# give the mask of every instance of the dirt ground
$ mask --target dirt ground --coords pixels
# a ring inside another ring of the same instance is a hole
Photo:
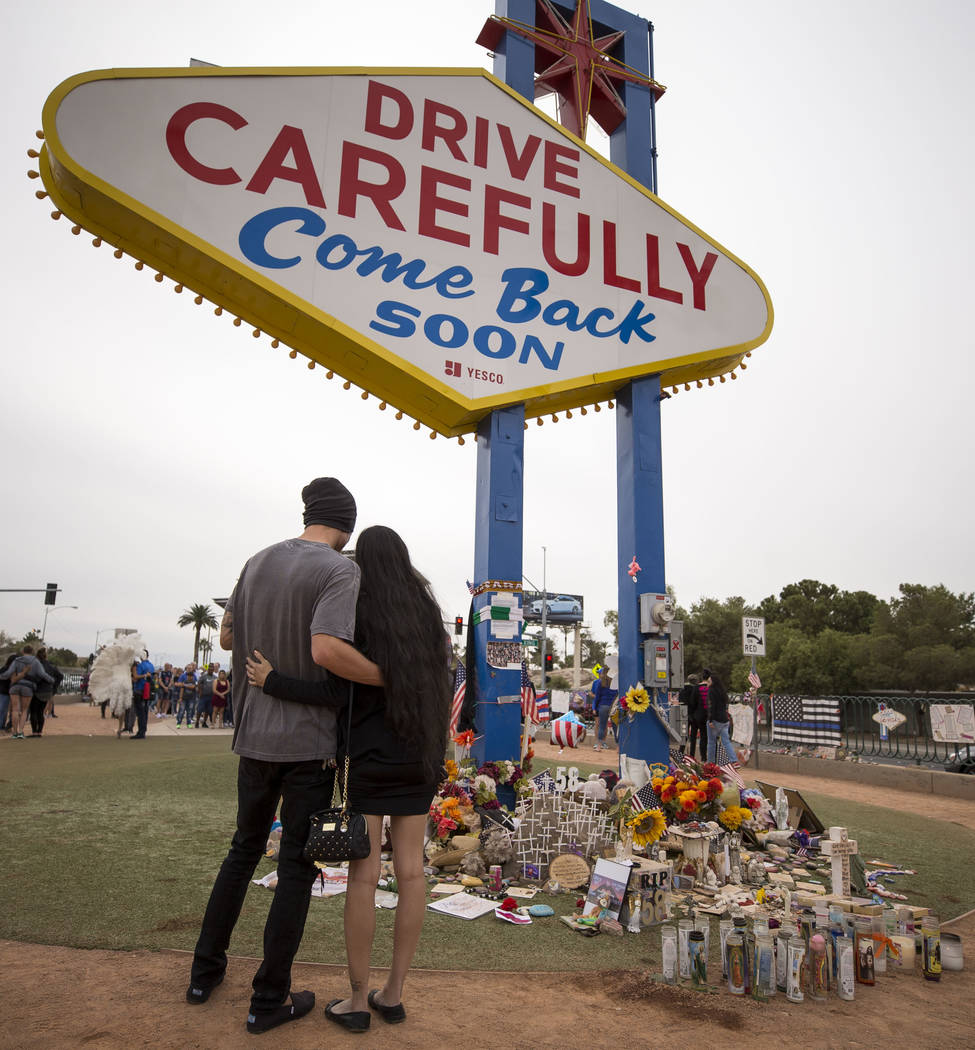
[[[526,1046],[543,1050],[588,1050],[593,1047],[671,1045],[780,1050],[784,1038],[819,1048],[975,1047],[973,955],[975,951],[975,913],[968,913],[946,927],[961,935],[968,954],[966,971],[944,974],[940,983],[926,983],[919,972],[883,975],[872,989],[857,986],[857,1002],[788,1003],[781,994],[766,1005],[733,997],[723,989],[713,994],[653,985],[646,974],[625,972],[582,975],[412,972],[406,989],[407,1022],[390,1028],[375,1017],[368,1038],[374,1047],[429,1048],[462,1042],[474,1050],[505,1050]],[[321,1006],[346,992],[342,967],[298,963],[294,970],[294,987],[314,990],[318,1004],[310,1016],[260,1037],[249,1037],[244,1027],[255,960],[232,958],[226,981],[203,1007],[184,1003],[189,957],[181,952],[115,952],[61,948],[0,941],[0,1046],[14,1050],[43,1050],[83,1046],[108,1050],[148,1046],[178,1050],[229,1048],[247,1045],[252,1038],[293,1050],[351,1041],[352,1036],[324,1019]],[[912,794],[805,777],[789,777],[789,786],[900,809],[912,805]],[[84,704],[61,704],[44,734],[113,735],[115,724]],[[943,818],[975,828],[975,805],[946,799]],[[598,756],[589,748],[562,754],[539,741],[538,756],[591,762]],[[151,736],[172,732],[171,721],[152,721]],[[14,745],[0,739],[0,746],[43,746],[43,741]],[[611,766],[616,753],[600,755]]]

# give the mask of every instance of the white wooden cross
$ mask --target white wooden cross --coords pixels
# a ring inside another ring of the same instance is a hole
[[[837,827],[830,827],[829,832],[829,838],[821,840],[821,852],[831,859],[832,894],[848,897],[851,891],[850,872],[850,856],[858,854],[857,842],[848,838],[847,828]]]

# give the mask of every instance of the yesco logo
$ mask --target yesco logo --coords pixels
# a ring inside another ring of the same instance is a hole
[[[330,71],[300,76],[243,76],[244,71],[212,70],[205,76],[174,74],[116,79],[81,78],[58,99],[57,130],[65,167],[96,176],[188,245],[220,259],[235,276],[219,290],[259,325],[340,371],[352,362],[374,393],[438,414],[445,429],[464,429],[489,407],[541,397],[557,408],[592,399],[592,388],[650,372],[706,375],[713,360],[725,361],[764,340],[771,325],[770,303],[762,284],[741,262],[484,72],[390,74]],[[311,337],[319,327],[334,334],[327,340]],[[294,316],[274,321],[285,305]]]

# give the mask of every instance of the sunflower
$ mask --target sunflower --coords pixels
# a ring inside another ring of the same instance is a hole
[[[650,698],[648,693],[643,684],[639,683],[635,686],[629,688],[625,694],[627,703],[627,709],[637,713],[645,712],[650,707]]]
[[[633,829],[633,843],[638,846],[645,847],[653,844],[659,840],[666,828],[666,822],[661,810],[657,809],[639,811],[625,821],[626,826]]]

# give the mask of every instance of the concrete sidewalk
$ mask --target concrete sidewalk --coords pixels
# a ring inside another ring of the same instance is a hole
[[[147,737],[198,736],[229,736],[233,734],[233,728],[199,728],[187,727],[185,723],[177,726],[175,717],[168,717],[159,720],[150,711],[147,728]]]

